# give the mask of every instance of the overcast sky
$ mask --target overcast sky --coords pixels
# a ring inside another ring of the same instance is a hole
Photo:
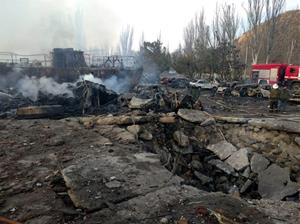
[[[0,51],[11,51],[25,53],[49,52],[53,47],[70,47],[90,49],[107,47],[111,48],[117,45],[119,34],[122,28],[128,24],[132,25],[135,30],[134,38],[136,47],[143,31],[146,40],[152,41],[161,34],[162,41],[172,50],[176,48],[182,39],[183,28],[192,18],[194,14],[204,8],[206,14],[207,22],[210,23],[213,17],[217,0],[0,0],[0,25],[1,29],[0,40]],[[226,2],[231,3],[235,3],[242,18],[245,15],[242,6],[244,0],[218,0],[219,4]],[[300,0],[287,0],[286,10],[299,8],[300,4]]]

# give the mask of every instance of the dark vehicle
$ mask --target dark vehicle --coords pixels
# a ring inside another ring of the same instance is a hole
[[[233,92],[234,91],[238,92],[241,97],[249,96],[248,95],[248,89],[251,88],[257,88],[258,86],[258,84],[240,84],[242,85],[237,85],[233,88]]]
[[[231,91],[233,90],[235,86],[239,84],[239,82],[235,81],[233,82],[226,82],[220,83],[220,84],[217,90],[216,89],[216,94],[221,94],[219,95],[227,96],[231,95]]]
[[[168,84],[168,86],[172,87],[173,88],[184,88],[188,87],[189,83],[190,82],[186,79],[182,78],[174,78],[176,79],[171,79]]]
[[[233,95],[235,95],[234,93],[238,93],[240,97],[247,97],[245,96],[254,97],[259,97],[257,98],[268,97],[265,95],[269,94],[266,92],[270,91],[271,87],[270,85],[266,84],[261,85],[253,83],[254,84],[248,84],[236,85],[233,90],[232,93],[233,91]]]

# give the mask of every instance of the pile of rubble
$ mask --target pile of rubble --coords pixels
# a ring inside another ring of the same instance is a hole
[[[3,203],[5,207],[1,210],[7,217],[31,220],[23,216],[24,210],[11,212],[12,204],[22,202],[22,195],[17,194],[16,199],[11,197],[16,192],[29,192],[34,191],[32,186],[42,187],[45,182],[55,200],[62,198],[72,206],[62,212],[72,216],[69,223],[118,223],[175,223],[179,224],[196,223],[284,223],[287,219],[280,222],[272,222],[283,217],[273,211],[284,205],[282,201],[297,202],[284,210],[288,213],[298,209],[300,182],[300,133],[299,118],[291,117],[266,117],[227,116],[214,114],[209,110],[204,110],[201,96],[190,94],[187,90],[175,91],[155,85],[137,86],[134,92],[119,95],[102,85],[87,81],[82,81],[72,88],[74,97],[63,95],[47,95],[40,93],[37,101],[17,100],[16,96],[0,93],[1,111],[16,109],[17,118],[55,118],[68,115],[73,116],[60,120],[51,121],[47,119],[34,121],[28,120],[12,121],[18,123],[12,128],[5,123],[0,127],[0,131],[5,138],[0,144],[15,149],[17,155],[3,153],[0,157],[13,155],[10,161],[17,159],[21,166],[34,169],[28,174],[30,178],[40,172],[34,172],[35,166],[31,165],[34,157],[30,154],[24,158],[19,158],[20,151],[34,149],[31,153],[38,153],[37,158],[43,157],[44,151],[54,150],[49,157],[41,159],[40,164],[59,170],[51,174],[49,167],[45,168],[47,175],[33,182],[27,181],[25,185],[20,180],[23,168],[16,175],[17,188],[1,186],[0,192],[9,199]],[[12,137],[6,129],[20,131],[19,125],[37,132],[22,142],[15,140],[28,134],[20,133]],[[1,178],[5,180],[16,174],[5,166],[0,168],[6,172]],[[61,221],[61,211],[57,212],[51,205],[47,212],[54,210],[57,220]],[[216,102],[218,107],[229,108],[226,102]],[[42,147],[36,146],[37,138],[43,143]],[[293,221],[297,220],[296,214],[287,214],[293,217]],[[44,214],[33,218],[44,218]],[[264,215],[271,214],[272,220]],[[85,117],[75,117],[84,113]],[[49,220],[54,223],[52,215]],[[207,102],[212,99],[206,96]]]
[[[249,198],[262,198],[280,200],[299,200],[300,178],[300,168],[297,164],[298,161],[290,151],[289,153],[294,162],[291,164],[289,156],[284,160],[290,165],[279,163],[279,155],[275,161],[273,154],[259,151],[265,147],[270,147],[271,142],[257,139],[256,141],[250,138],[257,137],[258,132],[263,128],[268,128],[263,133],[271,138],[273,131],[278,133],[278,126],[282,132],[289,131],[293,133],[300,133],[297,128],[291,128],[292,124],[286,121],[284,125],[278,121],[263,122],[258,119],[232,118],[212,116],[202,111],[191,109],[179,109],[177,113],[159,113],[135,111],[129,115],[86,118],[81,121],[88,129],[96,125],[117,125],[125,128],[131,135],[130,142],[137,138],[142,141],[146,149],[159,155],[163,165],[173,173],[184,178],[185,183],[207,191],[219,191],[236,194]],[[249,131],[248,137],[244,136],[244,141],[239,139],[228,141],[232,138],[231,129],[243,128]],[[275,133],[274,140],[279,146],[286,145],[285,141],[289,141],[293,151],[300,149],[298,143],[282,137],[276,137]],[[294,134],[291,138],[299,139],[298,134]],[[288,134],[280,134],[284,137]]]
[[[158,142],[159,146],[158,153],[162,155],[163,159],[169,169],[178,174],[185,176],[188,182],[202,189],[210,191],[220,191],[228,193],[235,191],[251,198],[268,198],[281,200],[288,196],[295,196],[293,200],[299,200],[299,189],[300,185],[290,180],[290,169],[282,168],[275,163],[272,163],[259,152],[255,150],[251,144],[238,148],[226,140],[224,135],[227,131],[217,127],[215,119],[200,111],[180,109],[177,114],[182,120],[173,126],[173,133],[164,132],[166,136]],[[299,148],[297,145],[292,146]]]
[[[257,150],[262,146],[256,148],[251,144],[240,144],[243,140],[239,139],[234,144],[228,140],[230,134],[227,129],[228,124],[223,126],[218,122],[229,122],[226,118],[215,117],[203,111],[201,100],[186,94],[176,92],[170,92],[156,85],[142,86],[137,86],[134,93],[118,95],[112,91],[106,89],[105,86],[87,81],[82,81],[73,90],[75,97],[55,96],[46,96],[41,94],[37,102],[47,104],[45,106],[18,108],[17,117],[27,118],[58,117],[67,112],[74,114],[94,114],[100,111],[107,113],[117,112],[115,116],[86,118],[82,119],[83,126],[91,128],[97,125],[111,125],[128,126],[127,131],[132,134],[128,141],[133,141],[137,137],[147,142],[147,149],[159,155],[164,166],[175,174],[182,176],[188,184],[207,191],[221,191],[225,193],[234,193],[251,198],[267,198],[280,200],[285,199],[298,200],[298,190],[300,185],[295,182],[299,169],[293,167],[293,182],[290,178],[290,171],[281,167],[269,156],[265,156]],[[249,120],[228,120],[231,123],[239,125],[244,122],[247,128]],[[281,175],[273,175],[277,172]],[[280,125],[280,130],[284,129]]]

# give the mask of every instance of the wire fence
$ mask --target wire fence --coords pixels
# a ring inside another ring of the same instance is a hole
[[[52,52],[45,54],[19,54],[12,52],[0,52],[0,62],[8,65],[12,65],[15,67],[53,67],[53,56]],[[105,56],[90,54],[85,53],[84,57],[86,64],[88,67],[111,68],[137,68],[138,64],[135,56],[127,56],[115,55]]]

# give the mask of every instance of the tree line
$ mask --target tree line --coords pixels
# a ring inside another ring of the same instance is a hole
[[[270,63],[270,57],[275,44],[278,21],[278,17],[283,11],[285,7],[285,0],[247,0],[243,6],[246,16],[246,20],[240,17],[235,4],[226,4],[216,5],[214,18],[211,24],[207,23],[204,9],[197,13],[186,26],[183,31],[183,43],[171,54],[158,37],[157,41],[147,42],[142,39],[140,50],[145,58],[149,58],[157,64],[161,71],[167,70],[168,68],[172,67],[179,73],[185,74],[192,78],[197,77],[201,78],[203,74],[210,74],[212,76],[217,73],[221,79],[229,81],[241,79],[245,73],[248,65],[258,63]],[[131,32],[121,35],[121,46],[127,46],[119,52],[128,51],[128,42],[132,45],[132,34],[133,30],[126,28]],[[249,40],[246,47],[246,53],[242,56],[237,41],[241,31]],[[296,40],[292,40],[288,58],[292,55]],[[125,34],[130,37],[131,41],[126,41],[124,37]],[[265,60],[258,60],[264,54]]]

